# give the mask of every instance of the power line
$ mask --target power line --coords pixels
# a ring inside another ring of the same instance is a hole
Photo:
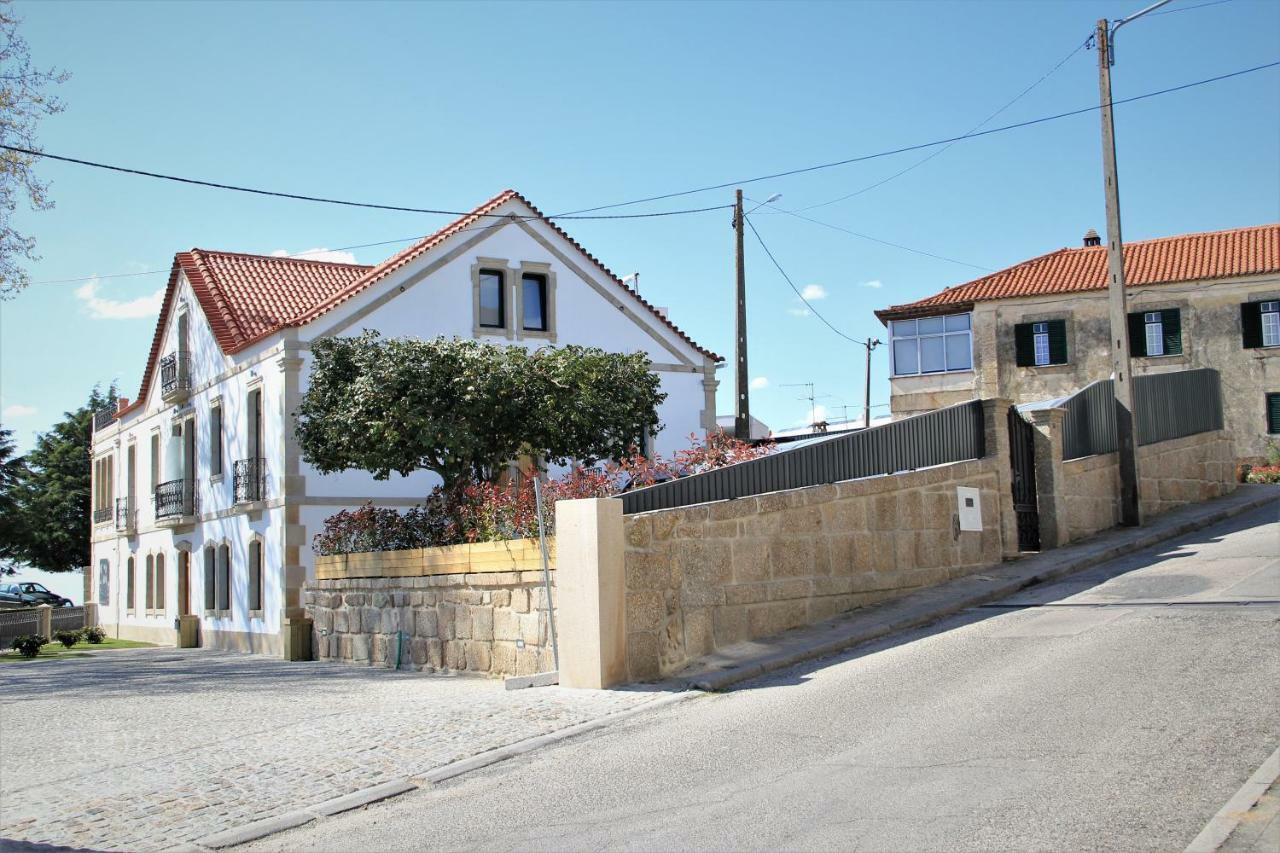
[[[855,197],[885,184],[912,171],[943,153],[960,141],[956,140],[946,144],[905,168],[881,180],[853,192],[828,201],[810,205],[791,211],[778,210],[785,213],[798,213],[838,203]],[[1016,103],[1064,66],[1071,59],[1086,47],[1090,40],[1086,39],[1033,83],[969,130],[966,135],[973,134]]]
[[[773,207],[764,203],[759,203],[764,206],[768,206],[774,212],[788,215],[807,222],[825,227],[877,243],[916,254],[972,268],[985,272],[994,272],[991,268],[956,259],[885,240],[824,221],[805,216],[797,212]],[[748,199],[754,203],[755,199]]]
[[[155,172],[110,164],[62,155],[51,154],[40,150],[8,145],[0,145],[0,149],[25,155],[144,177],[204,187],[272,197],[360,208],[414,213],[446,215],[460,217],[508,218],[509,214],[485,213],[409,207],[305,195],[241,186]],[[717,205],[703,208],[633,214],[587,216],[565,214],[543,217],[547,219],[623,219],[648,218],[698,213],[726,209],[733,205]]]
[[[1067,118],[1100,110],[1101,104],[1086,107],[957,136],[790,170],[669,193],[618,203],[577,210],[560,216],[572,216],[685,196],[818,171],[980,137]],[[1127,104],[1208,84],[1279,66],[1280,60],[1197,81],[1122,99],[1111,101],[1113,106]]]
[[[744,217],[744,219],[764,251],[775,267],[798,297],[814,315],[824,323],[829,329],[842,338],[854,343],[862,343],[837,329],[806,299],[774,256],[749,218]]]

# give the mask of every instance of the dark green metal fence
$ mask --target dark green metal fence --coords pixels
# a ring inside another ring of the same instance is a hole
[[[982,401],[973,401],[863,430],[832,436],[809,445],[781,450],[769,456],[635,490],[621,495],[626,514],[736,498],[898,472],[984,457],[986,453]]]

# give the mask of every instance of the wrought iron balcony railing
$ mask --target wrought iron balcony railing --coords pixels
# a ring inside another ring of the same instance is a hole
[[[117,414],[114,409],[98,410],[94,415],[93,426],[95,431],[100,430],[109,425],[117,419]]]
[[[157,520],[168,519],[172,520],[194,515],[194,495],[187,479],[178,479],[159,484],[154,491],[155,516]]]
[[[109,506],[105,508],[94,509],[93,514],[93,520],[94,524],[102,524],[110,521],[112,517],[112,510]]]
[[[236,503],[250,502],[263,500],[265,495],[265,458],[250,458],[235,461],[233,467],[233,479],[234,499]]]
[[[133,531],[136,526],[136,510],[135,501],[132,496],[116,498],[115,509],[115,525],[118,531]]]
[[[179,350],[163,357],[160,361],[161,389],[162,399],[167,402],[183,399],[189,394],[191,386],[190,375],[190,353]]]

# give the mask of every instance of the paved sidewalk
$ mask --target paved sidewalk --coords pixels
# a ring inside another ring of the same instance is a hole
[[[1274,853],[1280,849],[1280,780],[1271,784],[1268,789],[1249,811],[1241,817],[1240,823],[1219,850],[1223,853]]]
[[[1230,495],[1211,501],[1190,505],[1155,518],[1139,528],[1115,528],[1084,541],[1017,560],[873,606],[855,610],[811,626],[795,629],[773,637],[736,644],[700,659],[671,680],[701,690],[722,690],[744,681],[808,660],[835,654],[853,646],[908,629],[919,627],[972,607],[980,606],[1037,584],[1058,579],[1147,548],[1269,504],[1280,515],[1280,486],[1241,485]]]
[[[501,681],[305,663],[198,650],[150,649],[103,653],[97,658],[4,665],[0,670],[0,838],[95,849],[156,850],[190,842],[388,782],[419,777],[458,760],[635,707],[665,694],[652,690],[576,691],[555,687],[507,692]]]

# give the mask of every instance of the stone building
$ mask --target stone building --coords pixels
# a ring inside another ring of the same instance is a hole
[[[976,398],[1006,398],[1021,403],[1062,397],[1110,374],[1107,253],[1096,232],[1089,231],[1081,248],[1063,248],[920,300],[876,311],[876,315],[890,330],[891,410],[897,418]],[[1263,458],[1270,442],[1280,443],[1280,223],[1224,231],[1183,235],[1125,244],[1125,264],[1129,303],[1128,342],[1135,376],[1209,366],[1221,372],[1225,423],[1242,460]]]

